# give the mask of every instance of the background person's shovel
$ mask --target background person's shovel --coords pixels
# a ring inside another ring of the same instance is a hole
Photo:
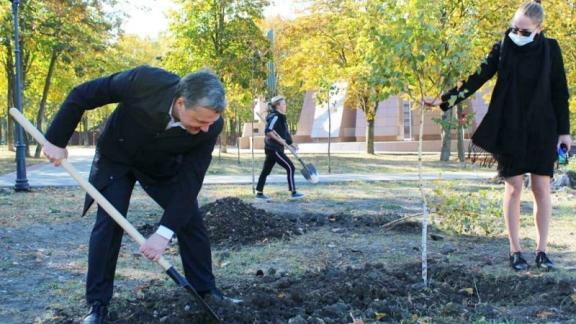
[[[141,246],[147,240],[130,224],[102,194],[77,172],[77,170],[65,159],[61,161],[61,165],[80,185],[108,214],[128,235]],[[184,288],[193,295],[195,299],[211,317],[218,322],[222,322],[221,318],[216,314],[206,302],[183,276],[162,256],[157,262],[166,272],[168,276],[174,280],[178,285]],[[15,120],[41,145],[45,145],[47,141],[43,135],[15,108],[11,108],[10,113]]]
[[[299,156],[294,147],[290,145],[285,145],[288,149],[296,158],[301,164],[303,168],[302,167],[301,172],[304,178],[311,183],[315,184],[319,182],[319,174],[314,165],[310,163],[306,164]]]

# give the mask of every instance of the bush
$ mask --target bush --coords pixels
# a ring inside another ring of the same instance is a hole
[[[502,211],[501,193],[495,189],[485,190],[480,190],[476,192],[464,192],[455,190],[450,186],[443,185],[434,189],[434,195],[431,200],[432,222],[440,228],[446,231],[462,235],[475,235],[494,236],[502,233],[505,229],[503,220]]]

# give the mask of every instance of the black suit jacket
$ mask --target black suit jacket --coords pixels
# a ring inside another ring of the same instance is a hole
[[[174,99],[176,88],[180,78],[176,75],[161,69],[145,66],[93,80],[75,87],[67,97],[46,133],[46,138],[55,145],[65,147],[85,111],[112,103],[119,103],[109,118],[97,144],[97,150],[90,176],[90,182],[100,191],[116,178],[132,171],[141,183],[148,185],[173,183],[175,188],[173,202],[167,206],[160,223],[175,231],[188,221],[189,216],[183,215],[179,201],[195,201],[211,159],[214,146],[224,123],[221,118],[211,126],[208,132],[193,135],[180,128],[165,129],[170,119],[169,111]],[[92,198],[87,196],[84,214],[93,202]]]

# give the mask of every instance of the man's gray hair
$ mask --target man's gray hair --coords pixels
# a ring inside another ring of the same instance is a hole
[[[185,105],[187,110],[198,106],[210,109],[218,113],[222,113],[225,109],[227,105],[224,87],[217,75],[208,70],[200,70],[200,71],[188,74],[181,79],[177,87],[176,94],[176,98],[183,97],[186,101]]]

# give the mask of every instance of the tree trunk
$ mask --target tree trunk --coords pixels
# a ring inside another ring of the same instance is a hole
[[[85,146],[90,146],[89,126],[89,121],[87,116],[84,116],[82,119],[83,127],[83,131],[84,137],[83,135],[82,145]]]
[[[227,153],[227,145],[228,127],[229,121],[226,119],[224,119],[224,126],[219,136],[220,138],[220,153]]]
[[[45,82],[41,100],[39,106],[38,112],[36,120],[36,125],[38,129],[42,132],[42,125],[44,118],[45,108],[50,88],[52,78],[55,68],[59,53],[56,49],[53,49]],[[40,157],[41,150],[41,146],[37,144],[34,156],[36,158]]]
[[[8,150],[12,152],[15,152],[14,133],[14,121],[11,119],[13,118],[8,117],[7,130],[7,134],[6,139],[7,137],[7,142]]]
[[[369,154],[373,155],[375,154],[374,145],[374,129],[375,119],[373,118],[369,118],[367,119],[366,138],[366,153]]]
[[[4,63],[4,68],[6,73],[7,83],[7,132],[6,137],[8,150],[14,152],[15,152],[14,123],[8,112],[9,109],[15,106],[14,93],[14,81],[15,81],[13,60],[11,43],[7,42],[6,45],[7,53],[5,62]]]
[[[27,136],[29,135],[24,131],[23,132],[23,139],[25,146],[25,155],[27,158],[31,158],[32,156],[30,150],[30,142],[31,136]]]
[[[332,129],[331,118],[330,96],[330,92],[328,95],[328,101],[327,105],[328,109],[328,155],[328,173],[331,174],[331,133]]]
[[[366,153],[374,155],[375,154],[374,143],[374,126],[378,108],[379,103],[380,102],[376,101],[373,106],[371,111],[365,111],[366,118],[367,122],[366,133]],[[364,107],[369,107],[369,97],[364,97]]]
[[[240,143],[241,133],[240,120],[237,112],[237,108],[235,107],[236,124],[235,131],[236,136],[235,137],[237,148],[237,163],[240,164]]]
[[[5,129],[4,124],[4,119],[0,119],[0,144],[4,143],[5,136],[4,133]]]
[[[458,147],[458,157],[460,162],[464,162],[465,160],[465,155],[464,134],[464,126],[459,124],[458,129],[457,139],[458,141],[457,145]],[[460,120],[462,113],[462,108],[461,104],[459,104],[455,107],[457,107],[457,118]]]
[[[442,126],[442,144],[440,160],[443,161],[449,161],[451,152],[451,126]],[[442,113],[442,121],[448,124],[452,122],[452,108]]]

